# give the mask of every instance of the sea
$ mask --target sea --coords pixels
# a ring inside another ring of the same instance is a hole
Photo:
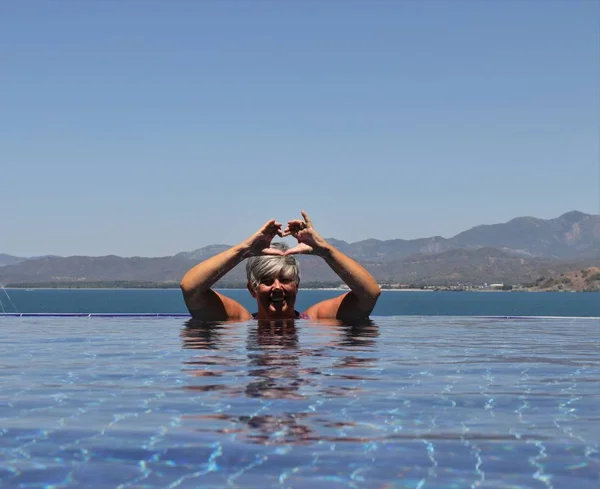
[[[600,317],[600,293],[530,292],[401,291],[383,291],[372,316],[422,315],[429,316],[545,316],[570,317]],[[183,314],[187,313],[180,289],[2,289],[0,293],[0,312],[9,313],[169,313]],[[343,290],[300,290],[297,299],[297,309],[301,311],[322,300],[339,295]],[[236,300],[253,312],[257,304],[246,290],[234,289],[220,291]]]
[[[277,489],[598,489],[600,485],[600,295],[596,293],[446,292],[384,292],[370,321],[346,324],[334,321],[203,323],[188,318],[179,290],[0,289],[4,313],[0,312],[0,488],[5,489],[215,489],[220,488]],[[341,292],[333,290],[301,290],[298,310]],[[248,291],[223,291],[253,310]]]

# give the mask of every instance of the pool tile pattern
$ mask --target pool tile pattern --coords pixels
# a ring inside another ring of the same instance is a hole
[[[301,320],[293,324],[205,324],[184,322],[179,318],[0,318],[0,488],[210,488],[215,487],[276,488],[560,488],[597,489],[600,484],[600,326],[594,319],[502,319],[498,318],[404,317],[379,317],[364,325],[319,324]]]

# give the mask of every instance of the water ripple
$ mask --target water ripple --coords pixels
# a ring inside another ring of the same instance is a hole
[[[169,319],[139,321],[93,318],[2,318],[0,421],[0,474],[3,488],[92,487],[96,488],[311,487],[393,488],[531,487],[596,489],[600,470],[600,419],[596,411],[600,400],[600,332],[594,320],[574,320],[388,317],[357,325],[300,321],[290,324],[202,324]]]

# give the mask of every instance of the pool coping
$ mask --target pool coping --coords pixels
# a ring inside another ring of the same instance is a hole
[[[0,317],[61,317],[66,318],[71,317],[76,318],[80,318],[84,317],[89,318],[187,318],[191,319],[191,315],[184,313],[0,313]],[[590,316],[541,316],[505,315],[496,316],[478,315],[470,315],[466,316],[460,315],[393,315],[391,316],[373,316],[371,319],[382,317],[419,317],[472,318],[495,319],[507,319],[511,320],[516,319],[522,320],[531,319],[581,319],[600,320],[600,317]]]

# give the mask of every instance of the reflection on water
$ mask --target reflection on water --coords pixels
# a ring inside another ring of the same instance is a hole
[[[185,325],[181,332],[181,336],[183,341],[183,349],[215,349],[219,348],[219,344],[221,337],[227,328],[227,323],[223,322],[215,322],[199,321],[191,319],[185,323]]]
[[[377,376],[366,371],[376,367],[377,361],[373,356],[364,357],[364,353],[376,347],[378,327],[370,320],[357,324],[346,324],[340,321],[311,322],[290,320],[286,321],[252,321],[243,325],[246,336],[244,358],[231,354],[231,338],[239,334],[240,323],[211,323],[189,320],[182,329],[181,336],[184,349],[210,350],[210,354],[203,354],[186,361],[186,372],[196,379],[185,388],[195,392],[219,391],[219,395],[239,401],[244,397],[263,401],[299,401],[295,403],[288,402],[280,414],[231,415],[226,413],[192,416],[186,418],[199,421],[198,431],[226,434],[235,433],[249,442],[263,444],[302,444],[320,439],[334,440],[340,437],[316,432],[314,426],[327,429],[338,429],[356,424],[332,419],[326,411],[317,413],[314,403],[326,398],[352,399],[361,394],[363,381],[377,381]],[[301,337],[308,327],[319,342],[302,342]],[[331,357],[334,351],[335,362],[326,369],[319,368],[323,358]],[[356,353],[347,355],[348,348]]]
[[[249,397],[272,399],[299,399],[304,398],[299,392],[303,382],[301,378],[298,344],[298,332],[294,321],[259,321],[258,325],[249,329],[247,342],[248,360],[247,364],[249,380],[245,389],[245,394]]]

